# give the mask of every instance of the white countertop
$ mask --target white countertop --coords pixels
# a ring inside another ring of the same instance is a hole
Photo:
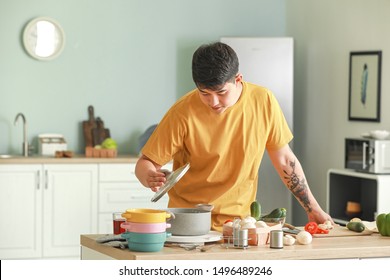
[[[119,155],[114,158],[100,158],[84,157],[86,156],[81,154],[79,155],[75,155],[71,158],[58,158],[46,156],[42,156],[36,155],[27,157],[19,156],[12,157],[8,158],[0,158],[0,164],[64,164],[97,163],[136,163],[138,157],[135,155]]]

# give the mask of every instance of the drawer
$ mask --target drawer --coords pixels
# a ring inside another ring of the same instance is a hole
[[[153,197],[154,193],[150,190],[144,187],[139,183],[100,183],[99,190],[99,212],[123,212],[130,208],[167,208],[168,196],[166,195],[157,202],[151,202],[151,198]]]
[[[119,182],[128,181],[128,182],[135,181],[139,182],[138,181],[137,177],[135,175],[135,163],[131,163],[127,164],[99,164],[99,181],[110,182]]]

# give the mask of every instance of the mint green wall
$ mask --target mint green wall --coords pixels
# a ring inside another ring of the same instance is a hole
[[[390,38],[387,33],[390,28],[390,1],[386,0],[367,1],[363,0],[287,0],[286,5],[286,33],[295,38],[294,99],[294,132],[295,136],[294,149],[304,169],[308,183],[321,206],[326,207],[327,185],[327,173],[330,168],[344,168],[344,141],[346,137],[360,137],[363,133],[378,129],[390,130],[390,93],[389,67],[390,59]],[[372,50],[382,50],[381,103],[381,122],[348,121],[349,71],[349,56],[351,51],[369,51]],[[294,218],[294,223],[298,225],[303,224],[307,221],[302,208],[298,204],[293,208]]]
[[[92,104],[95,108],[95,115],[102,117],[112,136],[118,141],[120,154],[136,153],[138,136],[150,125],[158,122],[165,112],[177,98],[193,87],[190,69],[192,53],[200,44],[218,40],[223,36],[253,36],[272,37],[285,35],[285,0],[165,0],[112,0],[108,1],[86,0],[0,0],[0,153],[21,153],[22,133],[22,122],[14,126],[13,120],[18,112],[24,113],[28,123],[28,140],[36,146],[36,136],[41,133],[63,133],[68,143],[68,148],[78,153],[83,153],[82,121],[87,119],[87,107]],[[49,16],[59,21],[66,33],[66,46],[60,57],[53,61],[45,62],[34,60],[25,53],[21,40],[23,28],[29,20],[39,16]]]

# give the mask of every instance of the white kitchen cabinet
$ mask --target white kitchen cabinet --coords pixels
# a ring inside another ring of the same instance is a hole
[[[80,235],[87,233],[96,233],[97,229],[97,192],[98,188],[97,179],[97,164],[54,164],[52,165],[44,165],[44,169],[43,214],[43,228],[44,244],[43,256],[48,257],[79,256],[80,246]]]
[[[0,237],[0,259],[29,258],[79,258],[80,244],[80,235],[87,233],[97,233],[97,164],[10,164],[8,165],[0,165],[0,222],[1,226]]]
[[[0,259],[29,258],[38,258],[42,256],[42,187],[41,181],[42,165],[30,164],[28,165],[0,165],[0,229]]]
[[[150,189],[144,188],[135,175],[135,163],[116,163],[114,164],[99,164],[99,233],[113,233],[112,216],[112,212],[124,212],[130,208],[142,208],[163,209],[167,207],[168,197],[167,195],[163,196],[158,202],[150,202],[154,194]],[[172,170],[172,164],[170,163],[162,167],[165,169]]]
[[[377,214],[390,212],[390,175],[369,174],[348,169],[331,169],[328,171],[327,186],[327,211],[336,223],[345,224],[350,220],[346,213],[346,206],[348,201],[358,202],[361,206],[361,220],[374,221]]]

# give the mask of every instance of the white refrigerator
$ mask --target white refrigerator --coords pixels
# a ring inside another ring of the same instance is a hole
[[[243,80],[253,83],[261,85],[270,89],[276,97],[283,111],[291,130],[293,130],[293,39],[288,37],[265,38],[257,37],[222,37],[220,41],[229,45],[236,51],[240,62],[240,71],[243,75]],[[257,195],[257,200],[261,203],[263,215],[278,207],[283,207],[287,209],[287,222],[292,223],[292,196],[290,192],[284,185],[276,171],[272,165],[267,154],[265,154],[260,167],[259,174],[259,185]]]

